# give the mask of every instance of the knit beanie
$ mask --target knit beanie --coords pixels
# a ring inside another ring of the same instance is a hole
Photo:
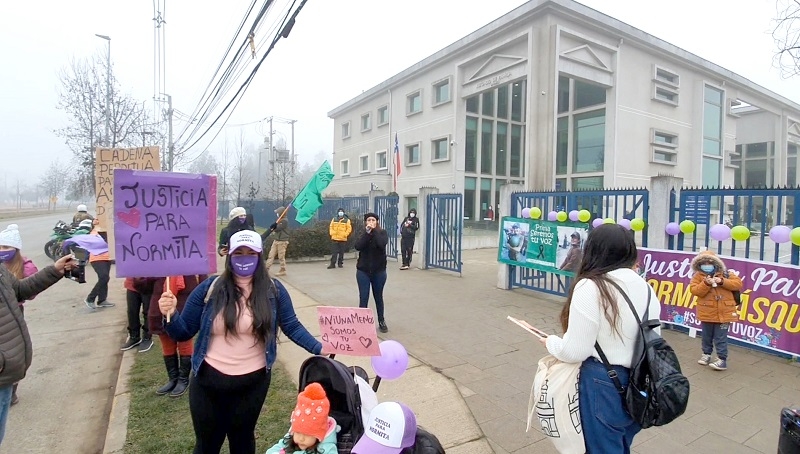
[[[291,416],[291,427],[292,433],[298,433],[314,437],[321,441],[325,438],[328,428],[328,420],[330,405],[323,387],[318,383],[310,383],[298,396],[297,404]]]
[[[20,234],[18,228],[18,224],[10,224],[7,228],[0,233],[0,246],[8,246],[13,247],[19,250],[22,249],[22,242]]]
[[[235,207],[230,211],[229,216],[229,220],[232,220],[240,216],[245,216],[246,212],[245,208],[241,207]]]
[[[375,213],[369,212],[364,215],[364,221],[371,217],[376,219],[376,221],[379,220],[379,216]]]

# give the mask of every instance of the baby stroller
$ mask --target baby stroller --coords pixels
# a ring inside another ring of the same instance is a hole
[[[367,373],[363,368],[355,366],[348,366],[334,359],[332,354],[331,357],[321,356],[314,356],[307,359],[300,368],[299,379],[299,393],[309,384],[315,382],[320,384],[326,392],[330,405],[330,416],[334,418],[341,429],[337,435],[337,446],[339,454],[349,454],[355,444],[364,432],[364,420],[373,406],[377,404],[377,398],[375,394],[378,382],[374,386],[375,390],[369,387],[369,378]]]

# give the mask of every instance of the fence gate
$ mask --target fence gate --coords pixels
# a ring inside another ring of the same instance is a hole
[[[374,212],[379,216],[381,225],[386,229],[389,239],[386,250],[387,257],[398,258],[398,253],[399,211],[398,207],[399,201],[399,196],[377,196],[374,200]]]
[[[430,194],[427,198],[427,224],[426,253],[425,262],[426,268],[439,268],[460,273],[462,269],[462,249],[463,203],[461,194]]]

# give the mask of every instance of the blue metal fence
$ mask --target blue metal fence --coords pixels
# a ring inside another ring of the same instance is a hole
[[[373,211],[379,216],[381,225],[386,229],[389,237],[389,241],[387,245],[386,251],[387,257],[398,258],[398,233],[399,231],[398,224],[400,220],[398,216],[399,212],[399,196],[377,196],[374,200],[374,207]]]
[[[427,219],[423,220],[427,223],[426,253],[425,262],[426,268],[438,268],[461,273],[462,269],[462,241],[463,219],[463,199],[462,194],[432,194],[427,196]]]
[[[329,198],[323,199],[323,206],[318,210],[317,219],[324,221],[329,221],[336,216],[339,208],[343,208],[346,214],[351,218],[358,218],[370,211],[368,196],[359,196],[355,197]]]
[[[615,220],[639,218],[647,221],[649,206],[649,193],[647,189],[624,189],[616,190],[582,191],[577,192],[561,191],[518,193],[512,194],[510,216],[521,217],[522,208],[540,207],[544,217],[551,211],[589,210],[593,218],[611,218]],[[571,278],[522,267],[510,266],[509,278],[511,287],[520,287],[557,295],[565,296],[571,284]],[[644,231],[635,233],[638,245],[647,246],[647,231],[646,226]]]

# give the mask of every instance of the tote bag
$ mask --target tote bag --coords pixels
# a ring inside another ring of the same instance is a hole
[[[586,452],[580,418],[578,392],[580,363],[565,363],[548,354],[538,362],[538,368],[531,391],[528,408],[527,431],[535,424],[553,443],[558,452],[564,454],[582,454]]]

